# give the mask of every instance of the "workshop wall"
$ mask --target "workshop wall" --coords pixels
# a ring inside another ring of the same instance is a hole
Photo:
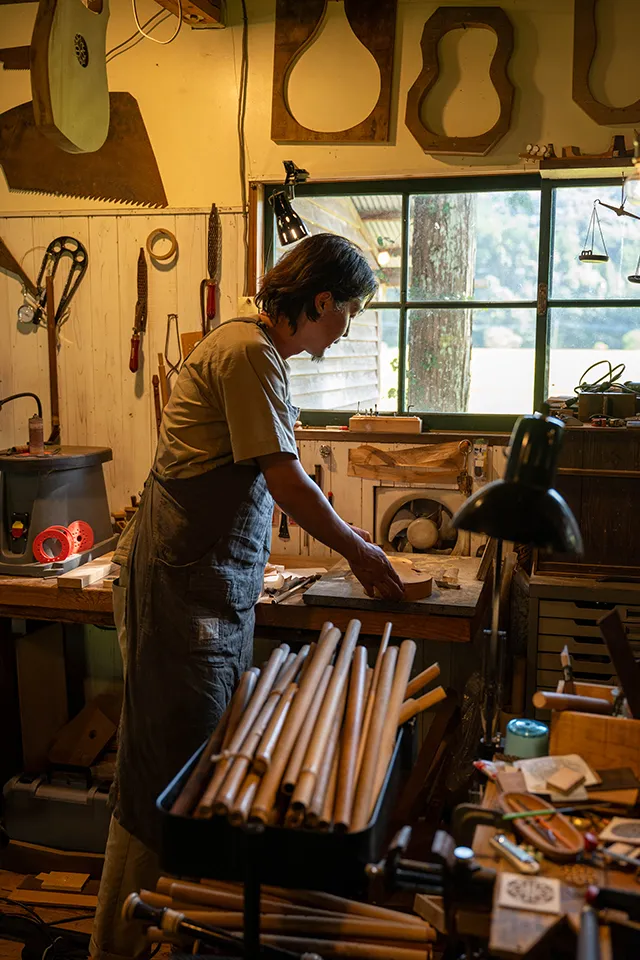
[[[110,90],[129,90],[138,100],[171,204],[169,211],[138,214],[121,205],[10,192],[0,176],[0,235],[33,277],[45,245],[63,232],[77,236],[88,246],[90,266],[63,330],[60,362],[63,433],[68,442],[112,445],[116,462],[107,469],[111,506],[119,510],[140,489],[149,465],[155,434],[150,380],[157,352],[162,349],[167,312],[179,312],[182,331],[198,329],[198,282],[205,274],[205,211],[213,200],[223,210],[222,320],[235,315],[242,286],[240,191],[236,122],[241,43],[240,3],[229,0],[227,29],[196,31],[184,28],[175,42],[165,47],[145,40],[108,64]],[[387,146],[277,145],[269,139],[275,3],[271,0],[248,0],[250,57],[247,120],[247,172],[250,179],[281,180],[283,159],[291,157],[315,179],[376,178],[526,170],[518,155],[528,143],[576,144],[588,152],[605,151],[616,128],[598,127],[571,100],[573,0],[501,0],[515,27],[516,47],[509,70],[517,92],[511,129],[488,158],[427,157],[404,125],[406,93],[420,71],[420,38],[425,21],[439,4],[415,0],[399,0],[392,140]],[[342,4],[331,3],[329,21],[317,45],[301,59],[292,79],[291,97],[300,118],[343,126],[369,109],[374,81],[359,83],[370,71],[360,52],[338,30]],[[485,75],[495,41],[488,31],[469,30],[448,34],[442,45],[446,65],[428,103],[427,120],[448,134],[475,134],[489,127],[496,118],[497,98]],[[607,0],[598,6],[600,42],[591,76],[595,94],[608,103],[625,104],[640,96],[640,78],[629,67],[635,60],[637,0]],[[15,311],[21,297],[17,282],[0,274],[0,395],[27,389],[47,396],[46,332],[24,334],[16,328]],[[148,363],[142,377],[129,374],[127,362],[135,299],[135,262],[138,248],[155,225],[175,230],[181,249],[177,270],[164,272],[151,267],[149,332],[145,348]],[[36,8],[34,3],[0,4],[0,35],[6,47],[29,43]],[[0,112],[31,98],[29,72],[0,70]],[[129,0],[112,0],[107,50],[127,39],[135,29]],[[25,412],[19,407],[0,413],[0,447],[24,440]],[[150,0],[137,0],[141,21],[160,9]],[[155,35],[162,40],[174,26],[170,19]]]

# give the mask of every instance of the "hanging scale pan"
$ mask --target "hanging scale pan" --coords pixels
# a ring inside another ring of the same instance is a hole
[[[592,250],[586,249],[580,253],[579,258],[580,262],[592,262],[601,263],[608,262],[609,258],[608,255],[602,254],[594,254]]]
[[[581,262],[604,263],[609,261],[609,258],[596,205],[600,201],[596,200],[594,203],[588,226],[583,248],[578,258]],[[596,238],[595,232],[596,226],[598,229],[603,253],[594,253],[594,249]]]

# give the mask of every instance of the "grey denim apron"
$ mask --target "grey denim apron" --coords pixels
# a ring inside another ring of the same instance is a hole
[[[256,467],[231,464],[188,479],[161,479],[153,470],[145,486],[131,552],[127,598],[127,664],[124,701],[119,736],[115,814],[121,825],[152,849],[158,850],[159,823],[154,804],[158,795],[216,725],[240,677],[251,664],[256,603],[262,587],[264,567],[269,554],[273,502],[262,473]]]

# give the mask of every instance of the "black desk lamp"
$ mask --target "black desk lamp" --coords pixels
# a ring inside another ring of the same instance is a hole
[[[293,207],[291,202],[295,197],[295,186],[299,183],[304,183],[309,175],[307,171],[298,167],[293,161],[283,161],[286,173],[283,190],[273,193],[270,198],[274,211],[279,241],[282,246],[293,243],[308,235],[308,231],[305,225]]]
[[[490,756],[496,745],[496,723],[501,705],[499,692],[502,678],[501,641],[499,627],[502,543],[506,540],[568,554],[581,554],[583,550],[581,534],[574,516],[563,498],[554,488],[558,459],[564,427],[561,421],[536,413],[521,418],[515,425],[510,442],[511,447],[504,478],[488,484],[469,498],[453,517],[453,525],[459,529],[486,534],[495,539],[496,546],[491,625],[489,646],[485,653],[483,674],[484,696],[484,724],[483,753]]]

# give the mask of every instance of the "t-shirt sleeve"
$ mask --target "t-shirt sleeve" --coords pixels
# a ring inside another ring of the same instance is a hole
[[[233,458],[236,463],[279,452],[286,452],[297,456],[294,426],[297,411],[289,401],[289,390],[286,375],[273,352],[274,348],[264,342],[249,342],[228,353],[223,364],[224,368],[218,382],[230,435]]]

